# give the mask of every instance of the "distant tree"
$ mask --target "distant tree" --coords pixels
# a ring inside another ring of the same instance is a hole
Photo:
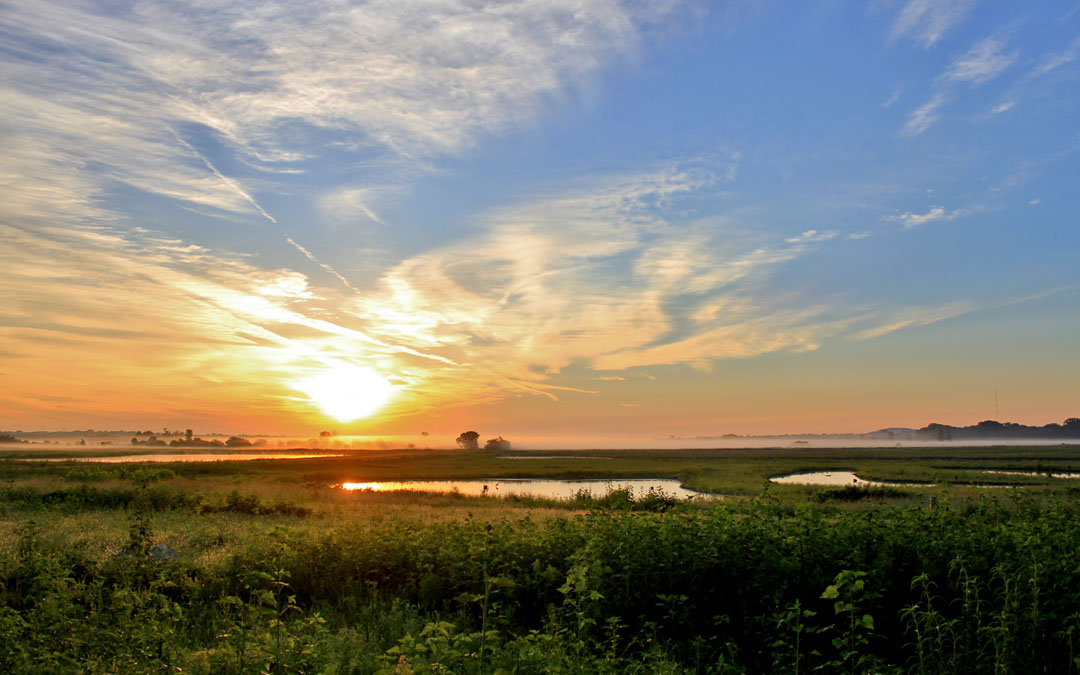
[[[465,431],[457,437],[456,442],[463,450],[475,450],[479,449],[478,439],[479,437],[479,433],[475,431]]]
[[[488,451],[507,451],[511,449],[511,443],[500,436],[493,439],[489,439],[485,444],[484,449]]]
[[[231,436],[226,440],[225,445],[229,447],[249,447],[253,445],[248,439],[236,436]]]
[[[320,431],[319,436],[322,438],[328,438],[332,436],[331,431],[327,431],[323,430],[325,431]]]
[[[193,436],[193,430],[189,428],[185,430],[185,440],[189,442],[192,440]]]
[[[131,439],[131,444],[133,445],[137,445],[139,442],[137,437],[133,436]]]
[[[1075,417],[1071,417],[1064,420],[1062,426],[1069,431],[1080,431],[1080,418]]]

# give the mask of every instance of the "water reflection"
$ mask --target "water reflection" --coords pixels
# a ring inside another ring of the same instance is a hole
[[[583,490],[595,497],[602,497],[610,491],[617,489],[630,489],[635,498],[646,496],[650,488],[662,490],[666,494],[682,499],[704,494],[681,487],[679,480],[667,479],[575,480],[547,480],[500,478],[486,481],[474,480],[455,481],[451,480],[358,482],[342,483],[341,488],[348,490],[393,491],[404,490],[435,492],[457,492],[464,495],[477,496],[496,496],[527,495],[552,499],[571,499]]]
[[[846,471],[831,471],[827,472],[812,472],[770,477],[769,481],[776,483],[785,484],[841,487],[845,486],[864,487],[929,487],[935,485],[927,483],[918,484],[880,481],[870,481],[859,478],[854,472]]]
[[[589,456],[567,455],[504,455],[496,457],[499,459],[508,460],[608,460],[612,459],[611,457]]]
[[[1020,476],[1045,477],[1072,479],[1080,478],[1080,473],[1072,472],[1018,471],[1000,470],[984,470],[983,473],[992,474]]]

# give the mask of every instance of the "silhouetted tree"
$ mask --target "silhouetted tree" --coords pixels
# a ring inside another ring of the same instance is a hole
[[[479,437],[479,433],[475,431],[465,431],[457,437],[456,442],[463,450],[475,450],[479,449],[478,439]]]
[[[488,451],[507,451],[511,449],[511,443],[500,436],[493,439],[489,439],[485,444],[484,449]]]
[[[231,436],[226,440],[225,445],[229,447],[250,447],[252,444],[248,439],[236,436]]]

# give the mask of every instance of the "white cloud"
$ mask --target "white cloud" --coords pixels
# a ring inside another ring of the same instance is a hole
[[[1000,104],[992,109],[989,114],[992,115],[997,115],[1006,112],[1011,109],[1016,105],[1016,101],[1008,101]]]
[[[890,95],[882,104],[882,108],[889,108],[899,100],[901,96],[903,89],[901,86],[895,86]]]
[[[779,350],[808,351],[831,339],[873,331],[882,335],[896,321],[877,307],[843,308],[827,303],[808,307],[767,287],[778,268],[837,235],[811,230],[785,240],[764,238],[752,229],[729,221],[694,222],[680,214],[700,193],[713,190],[713,182],[673,169],[592,182],[590,187],[499,210],[483,217],[473,238],[402,261],[381,279],[378,292],[356,299],[352,311],[378,340],[449,358],[454,364],[425,369],[424,392],[487,401],[503,392],[528,391],[554,397],[549,385],[567,365],[581,362],[608,371],[676,362],[706,369],[712,359],[750,356]]]
[[[915,136],[921,134],[937,122],[940,117],[939,109],[944,105],[947,99],[944,94],[938,93],[922,106],[911,112],[906,123],[900,133],[906,136]]]
[[[379,202],[386,194],[399,191],[393,188],[368,186],[351,186],[331,190],[325,193],[318,199],[317,207],[328,221],[336,225],[354,225],[359,222],[367,222],[385,226],[386,223],[375,210]]]
[[[263,176],[233,177],[195,138],[209,139],[242,164],[272,172],[297,171],[331,144],[422,171],[435,156],[460,152],[486,136],[534,119],[609,63],[636,49],[639,22],[653,19],[654,6],[601,0],[493,4],[448,0],[351,4],[334,2],[137,3],[116,16],[95,2],[39,0],[6,6],[0,19],[21,42],[5,51],[0,107],[6,135],[0,178],[0,226],[5,302],[0,312],[16,326],[4,341],[29,354],[47,341],[62,345],[52,366],[42,355],[24,375],[77,373],[84,391],[122,374],[146,389],[148,410],[199,397],[200,383],[213,382],[240,401],[264,401],[268,415],[297,406],[280,388],[264,391],[268,377],[286,381],[331,362],[378,366],[412,395],[408,412],[496,400],[512,391],[556,398],[555,374],[574,362],[610,369],[810,349],[836,337],[889,330],[889,319],[873,308],[807,307],[764,290],[776,269],[837,235],[812,229],[782,241],[759,233],[754,222],[695,221],[682,211],[682,197],[700,195],[737,176],[738,160],[674,164],[654,171],[587,182],[584,187],[489,212],[466,240],[401,261],[383,274],[375,291],[353,288],[342,274],[290,237],[297,250],[352,290],[311,288],[305,276],[289,270],[263,271],[244,261],[141,230],[120,233],[103,197],[116,183],[213,213],[249,216],[252,223],[275,219],[260,197]],[[893,29],[929,46],[954,24],[957,4],[911,1]],[[316,198],[318,207],[335,221],[358,217],[380,224],[378,203],[387,187],[347,186]],[[942,96],[912,114],[905,129],[914,136],[933,124]],[[88,346],[71,335],[106,340]]]
[[[997,38],[989,37],[977,42],[964,54],[954,59],[948,68],[936,78],[939,90],[924,104],[909,113],[908,118],[900,132],[904,136],[912,137],[920,135],[940,120],[942,109],[949,100],[958,83],[982,84],[995,78],[1015,61],[1016,54],[1002,54],[1003,42]],[[990,114],[1000,114],[1013,106],[1015,102],[1006,102],[994,109]]]
[[[1036,198],[1029,201],[1029,204],[1035,206],[1036,206],[1042,203],[1040,198]]]
[[[789,243],[816,243],[830,240],[836,237],[838,233],[834,231],[830,231],[820,232],[814,228],[803,232],[799,235],[794,237],[788,238],[785,241]]]
[[[1080,36],[1070,44],[1070,46],[1061,52],[1049,55],[1040,65],[1035,68],[1032,74],[1036,76],[1044,75],[1058,68],[1068,64],[1074,61],[1080,53]]]
[[[931,47],[943,38],[945,34],[964,19],[977,0],[907,0],[894,22],[890,32],[890,39],[909,38],[927,48]]]
[[[969,312],[976,308],[973,304],[960,302],[947,304],[936,307],[903,308],[893,311],[882,311],[876,325],[855,332],[852,337],[858,340],[864,340],[876,338],[906,328],[924,326],[961,315]]]
[[[273,173],[303,170],[289,164],[311,159],[325,147],[328,130],[336,143],[387,161],[405,161],[422,168],[429,157],[461,151],[483,136],[531,120],[571,92],[583,88],[593,72],[637,48],[639,24],[657,19],[657,8],[630,9],[614,1],[478,4],[459,0],[346,4],[325,0],[304,3],[246,0],[220,6],[205,2],[138,3],[125,10],[83,0],[41,0],[7,6],[0,17],[11,43],[3,58],[6,88],[0,92],[0,112],[5,122],[5,171],[0,177],[0,202],[8,219],[48,219],[57,214],[72,222],[111,217],[99,204],[107,187],[118,183],[194,205],[236,214],[269,214],[258,204],[259,179],[227,175],[194,146],[193,128],[223,144],[240,164]],[[378,214],[361,200],[367,218]]]
[[[927,213],[923,214],[908,212],[892,216],[887,216],[886,220],[903,224],[904,228],[908,229],[937,221],[947,221],[955,219],[959,215],[959,211],[955,211],[950,212],[942,207],[934,206]]]
[[[67,228],[64,224],[26,229],[0,225],[0,265],[4,269],[5,303],[0,312],[0,335],[20,356],[21,400],[51,391],[59,384],[86,401],[66,412],[93,415],[112,409],[116,419],[157,418],[167,410],[205,411],[209,400],[223,409],[240,400],[258,409],[266,428],[274,428],[276,417],[305,407],[282,383],[295,373],[319,369],[327,358],[362,364],[410,355],[398,348],[371,339],[361,331],[327,320],[326,304],[336,298],[313,292],[304,276],[288,270],[263,271],[250,264],[144,230],[124,232],[108,228]],[[197,412],[202,423],[214,413]],[[9,405],[5,393],[0,393],[0,402]],[[133,401],[131,391],[141,392]]]
[[[979,84],[986,82],[997,76],[1011,65],[1016,60],[1016,54],[1005,54],[1001,51],[1005,45],[999,40],[991,36],[976,43],[963,55],[955,59],[941,77],[946,80]]]

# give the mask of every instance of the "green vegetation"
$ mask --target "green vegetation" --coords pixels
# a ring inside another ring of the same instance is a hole
[[[227,462],[199,462],[150,465],[172,469],[180,478],[242,482],[255,479],[294,484],[327,485],[353,481],[463,479],[485,479],[498,477],[589,479],[605,480],[636,477],[677,479],[690,489],[728,495],[756,495],[768,484],[768,477],[810,471],[849,470],[866,479],[909,484],[932,483],[962,491],[965,485],[1021,484],[1038,490],[1058,490],[1076,482],[1050,477],[1047,473],[1080,472],[1080,445],[1022,446],[923,448],[855,448],[829,449],[806,447],[764,449],[682,450],[604,450],[544,452],[541,459],[513,459],[530,453],[497,454],[480,450],[447,450],[337,451],[345,456],[283,461]],[[3,462],[2,473],[13,478],[23,475],[58,476],[75,468],[87,468],[85,463],[53,461],[46,465],[30,462]],[[86,455],[83,451],[12,448],[0,450],[0,458],[58,460]],[[792,485],[775,485],[770,488],[779,498],[805,499],[814,490]],[[146,448],[130,449],[103,448],[94,455],[113,458],[147,454]],[[1036,476],[989,474],[985,470],[1035,472]],[[201,454],[207,450],[167,448],[168,454]],[[248,448],[212,450],[215,455],[253,452]],[[285,450],[259,450],[265,454],[311,452],[300,448]]]
[[[825,468],[927,476],[983,476],[982,468],[1069,467],[1080,463],[1076,448],[1011,448],[914,451],[906,461],[888,451],[725,451],[723,458],[702,453],[628,453],[624,460],[518,460],[514,474],[571,472],[624,477],[665,466],[671,474],[737,485],[745,497],[678,502],[658,490],[636,499],[627,490],[555,503],[529,498],[498,499],[447,494],[346,492],[328,487],[340,480],[510,475],[499,460],[483,453],[374,453],[345,459],[122,466],[63,462],[0,462],[6,485],[0,488],[0,672],[336,673],[737,672],[952,673],[1080,671],[1080,506],[1067,480],[1034,475],[1024,489],[928,488],[811,488],[765,484],[764,475]]]

